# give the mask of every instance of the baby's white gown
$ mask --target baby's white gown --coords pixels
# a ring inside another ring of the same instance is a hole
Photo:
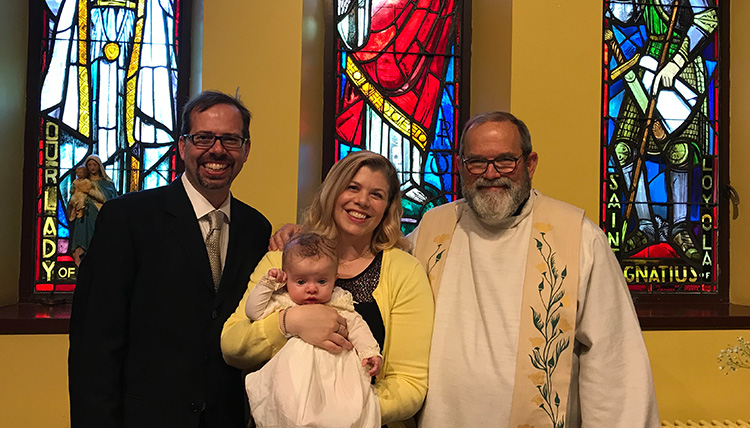
[[[380,427],[380,405],[366,368],[361,365],[362,359],[379,354],[379,348],[366,323],[355,311],[351,294],[344,290],[336,287],[327,305],[334,307],[346,319],[350,338],[356,350],[332,354],[325,350],[311,345],[296,337],[291,338],[278,353],[259,370],[247,375],[245,382],[252,415],[257,427],[319,427],[323,428]],[[275,292],[265,311],[271,313],[279,309],[295,305],[286,293]]]

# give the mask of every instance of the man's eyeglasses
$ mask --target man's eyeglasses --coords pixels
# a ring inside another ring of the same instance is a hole
[[[461,157],[462,161],[470,173],[476,175],[483,175],[487,170],[489,165],[492,164],[495,169],[498,173],[507,175],[513,173],[516,169],[518,165],[518,161],[525,155],[521,155],[520,157],[506,157],[490,159],[482,158],[468,158]]]
[[[239,149],[247,142],[249,138],[233,134],[219,135],[208,133],[197,133],[195,134],[184,134],[183,137],[191,140],[196,147],[203,149],[209,149],[214,145],[216,140],[219,140],[223,147],[227,150],[235,150]]]

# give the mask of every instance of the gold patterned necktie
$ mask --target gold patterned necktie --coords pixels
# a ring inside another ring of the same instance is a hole
[[[206,237],[205,242],[209,259],[214,285],[214,289],[218,291],[220,283],[222,271],[220,245],[221,225],[221,217],[223,214],[218,210],[214,210],[208,213],[208,217],[210,225],[210,230]]]

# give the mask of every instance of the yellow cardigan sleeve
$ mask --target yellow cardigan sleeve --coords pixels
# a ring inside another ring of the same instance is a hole
[[[254,369],[259,367],[267,361],[283,347],[287,341],[278,327],[278,312],[270,315],[263,319],[253,322],[245,315],[245,305],[250,292],[271,267],[281,268],[281,251],[274,251],[266,254],[258,264],[251,276],[248,288],[235,311],[224,324],[221,336],[221,348],[225,361],[232,366],[243,369]]]
[[[384,253],[380,282],[373,295],[378,305],[385,326],[384,361],[383,369],[375,384],[380,403],[382,423],[391,426],[403,426],[398,422],[412,418],[421,407],[427,391],[428,367],[434,312],[432,292],[425,272],[420,263],[412,256],[398,249],[390,249]]]

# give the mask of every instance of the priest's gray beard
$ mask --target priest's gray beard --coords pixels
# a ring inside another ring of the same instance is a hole
[[[528,175],[524,174],[522,180],[517,183],[507,177],[500,177],[492,180],[480,177],[470,186],[465,186],[462,179],[462,188],[463,194],[469,206],[481,222],[489,226],[498,226],[502,221],[515,213],[518,208],[529,196],[531,188],[531,181]],[[504,186],[506,191],[489,191],[483,188],[491,186]]]

